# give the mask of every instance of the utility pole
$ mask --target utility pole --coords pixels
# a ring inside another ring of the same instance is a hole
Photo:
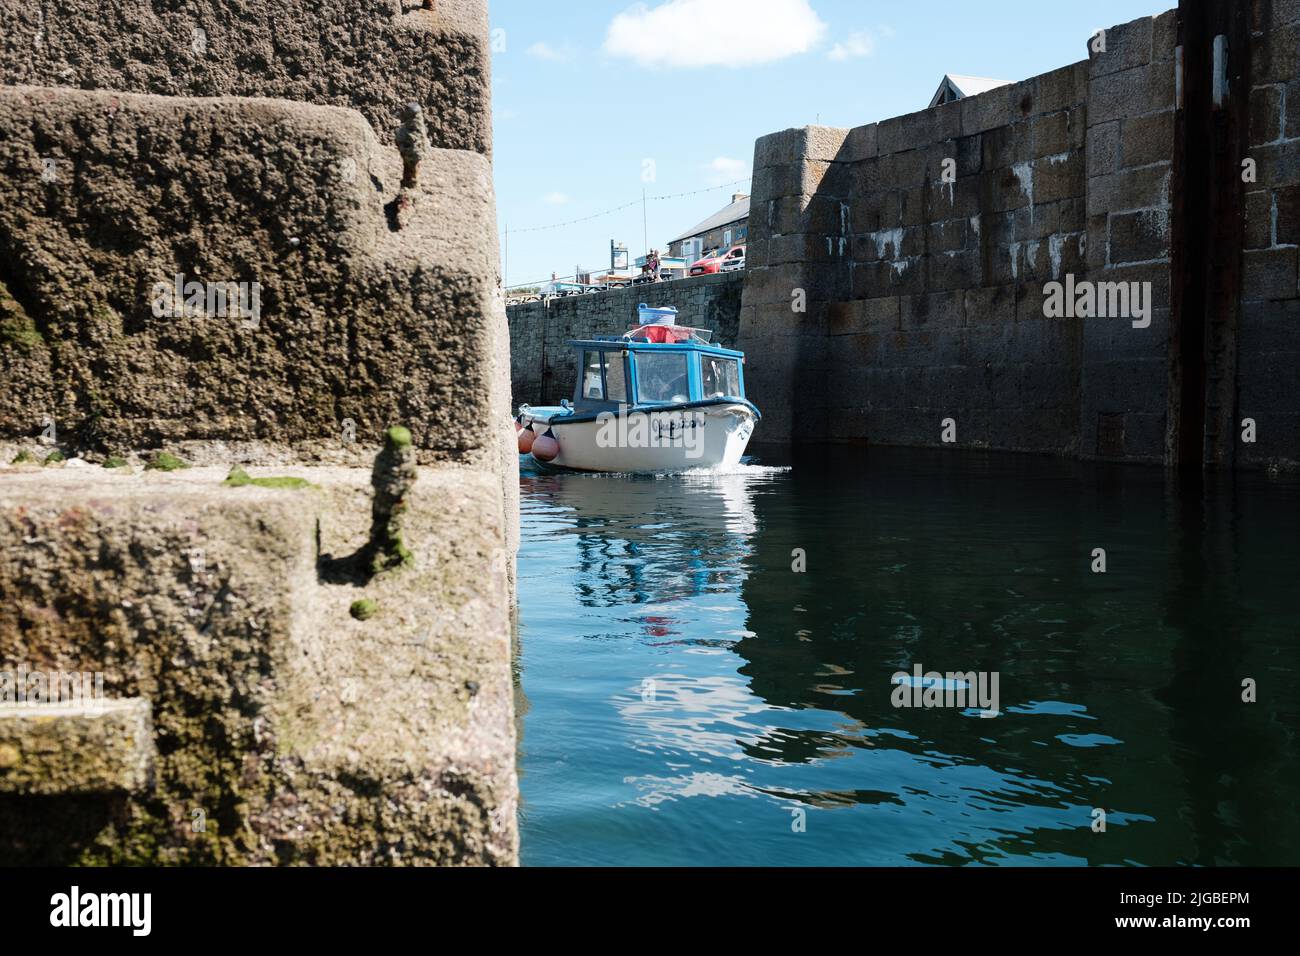
[[[643,186],[643,246],[644,244],[643,254],[648,257],[649,254],[647,216],[646,207],[646,192]]]
[[[502,282],[503,290],[508,290],[508,239],[509,233],[508,224],[505,224],[504,243],[504,254]]]

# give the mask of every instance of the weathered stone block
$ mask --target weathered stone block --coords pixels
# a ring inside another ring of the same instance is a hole
[[[1086,186],[1086,161],[1081,152],[1069,152],[1056,156],[1050,156],[1034,161],[1032,176],[1033,201],[1035,205],[1050,203],[1065,199],[1084,196]]]
[[[1169,110],[1123,120],[1121,146],[1122,162],[1123,167],[1143,166],[1157,163],[1172,162],[1174,150],[1174,111]]]
[[[1089,179],[1114,172],[1119,168],[1120,120],[1113,120],[1106,123],[1090,125],[1087,132],[1087,168]]]
[[[1144,17],[1112,27],[1105,31],[1106,48],[1104,52],[1095,52],[1090,55],[1091,74],[1094,79],[1150,64],[1153,52],[1153,17]]]
[[[1249,155],[1257,161],[1257,181],[1261,184],[1276,187],[1280,187],[1300,182],[1300,149],[1294,142],[1252,147]]]
[[[1291,298],[1297,296],[1297,251],[1294,247],[1262,250],[1247,250],[1243,253],[1244,273],[1242,283],[1242,296],[1244,300]]]
[[[372,579],[346,558],[363,553],[371,529],[369,470],[287,467],[275,471],[311,483],[300,490],[224,486],[225,467],[127,474],[117,470],[0,468],[0,651],[0,668],[27,661],[32,668],[101,672],[107,697],[147,700],[156,750],[151,787],[124,795],[125,805],[94,799],[65,804],[52,816],[43,796],[0,794],[0,847],[10,863],[85,864],[503,864],[516,860],[514,734],[510,672],[508,558],[499,480],[484,469],[421,468],[403,514],[402,539],[413,558],[410,566]],[[348,609],[359,596],[375,600],[375,617],[356,621]],[[207,815],[202,832],[189,825],[196,807]]]
[[[1300,245],[1300,184],[1292,184],[1275,190],[1273,194],[1273,205],[1276,215],[1276,243],[1280,245]]]
[[[1275,142],[1284,136],[1284,98],[1286,87],[1280,84],[1252,88],[1250,96],[1250,138],[1252,146]]]
[[[843,146],[837,158],[842,162],[854,163],[867,159],[875,159],[878,155],[878,127],[875,123],[851,129],[845,138]]]
[[[0,702],[0,795],[61,796],[88,794],[139,793],[151,784],[155,749],[149,702],[143,699],[109,700],[93,698],[72,702],[27,704]]]
[[[1246,193],[1245,210],[1245,248],[1260,249],[1270,247],[1273,243],[1272,239],[1273,193],[1269,190],[1258,190]]]
[[[938,291],[963,289],[981,284],[984,280],[983,266],[979,255],[974,250],[933,254],[923,259],[928,275],[926,284],[929,290]]]
[[[1110,262],[1114,264],[1133,263],[1167,259],[1170,253],[1170,218],[1167,212],[1160,210],[1144,210],[1133,213],[1117,213],[1110,216]]]
[[[896,296],[875,299],[857,300],[834,304],[828,308],[828,333],[832,335],[856,335],[864,332],[875,333],[900,330],[900,301]]]
[[[1094,76],[1089,85],[1088,107],[1090,124],[1101,123],[1173,107],[1175,80],[1174,66],[1171,62],[1138,67],[1114,73]]]
[[[1084,103],[1086,96],[1087,62],[1081,62],[1036,76],[1035,108],[1040,112],[1048,113],[1071,108]]]
[[[967,289],[965,293],[964,312],[967,325],[988,324],[1003,324],[1015,321],[1015,293],[1012,287],[1003,285]]]
[[[1300,22],[1276,25],[1267,36],[1265,42],[1255,44],[1252,53],[1252,86],[1290,82],[1300,75]]]
[[[1016,210],[1013,214],[1014,220],[1014,236],[1017,242],[1033,241],[1037,242],[1048,238],[1060,231],[1060,213],[1063,201],[1042,203]]]
[[[107,4],[92,0],[69,0],[60,4],[56,15],[36,5],[6,4],[5,28],[8,50],[23,52],[0,56],[0,84],[54,86],[182,97],[258,97],[356,109],[365,117],[379,141],[391,146],[400,108],[412,100],[422,105],[434,147],[488,153],[491,147],[487,0],[441,2],[431,11],[380,0],[320,0],[306,6],[293,0],[244,0],[235,15],[223,0],[201,0],[183,5],[131,0]]]
[[[1071,115],[1067,110],[1034,117],[1030,122],[1032,150],[1031,158],[1040,158],[1067,152],[1072,148]]]
[[[1170,165],[1153,166],[1120,171],[1116,173],[1089,179],[1087,183],[1088,216],[1112,212],[1151,208],[1165,208],[1169,206],[1169,191],[1172,169]]]
[[[1030,127],[1024,124],[998,126],[988,130],[978,137],[982,145],[981,166],[982,170],[994,170],[1008,167],[1022,159],[1021,149],[1025,144],[1025,139]]]
[[[33,409],[52,415],[62,433],[99,452],[185,444],[191,458],[203,461],[215,443],[276,443],[335,460],[365,460],[383,428],[398,420],[409,425],[426,459],[480,460],[497,453],[505,413],[505,369],[493,350],[506,336],[503,311],[496,297],[495,219],[489,160],[473,152],[436,150],[424,161],[404,229],[392,231],[384,197],[397,197],[402,162],[395,151],[382,148],[357,112],[280,101],[172,98],[6,86],[0,91],[0,232],[8,236],[9,264],[0,264],[0,280],[35,325],[30,342],[0,341],[0,438],[26,438],[40,431]],[[180,274],[183,282],[242,282],[260,288],[260,310],[237,313],[232,301],[186,310],[166,294]],[[53,157],[67,172],[42,182],[43,158]],[[344,420],[352,420],[358,444],[342,442]]]
[[[1253,30],[1262,31],[1278,26],[1294,22],[1300,21],[1300,0],[1252,0],[1253,4],[1252,15]]]
[[[1000,87],[987,92],[965,98],[957,102],[961,105],[961,134],[968,136],[1006,125],[1011,121],[1011,110],[1008,87]]]
[[[1152,63],[1166,63],[1174,60],[1177,43],[1177,9],[1172,9],[1153,17],[1152,44]]]
[[[1018,166],[983,172],[980,177],[981,191],[984,200],[983,209],[987,212],[1005,212],[1029,205],[1032,168],[1027,162]]]
[[[926,248],[931,254],[966,249],[969,229],[969,221],[963,218],[934,222],[924,227],[926,236]]]
[[[956,329],[962,326],[965,320],[965,291],[953,291],[903,297],[899,300],[900,331],[908,331],[926,329]]]

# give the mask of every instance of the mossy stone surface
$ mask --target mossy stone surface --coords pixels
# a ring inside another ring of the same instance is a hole
[[[145,466],[145,470],[154,470],[167,472],[189,468],[189,464],[178,457],[166,452],[158,452]]]
[[[251,477],[242,468],[235,466],[229,473],[223,484],[230,487],[254,486],[263,488],[296,490],[317,487],[309,481],[302,478],[290,476]]]

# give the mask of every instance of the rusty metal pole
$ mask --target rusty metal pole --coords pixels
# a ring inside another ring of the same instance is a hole
[[[1225,0],[1180,0],[1178,11],[1178,95],[1171,190],[1172,217],[1169,429],[1166,451],[1167,464],[1177,465],[1187,478],[1198,483],[1205,467],[1231,467],[1235,445],[1236,383],[1236,333],[1242,287],[1242,252],[1244,244],[1245,194],[1242,166],[1248,144],[1251,41],[1251,4]]]

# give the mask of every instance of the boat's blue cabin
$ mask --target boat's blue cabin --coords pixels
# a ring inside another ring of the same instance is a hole
[[[571,340],[570,345],[577,350],[578,378],[573,399],[574,411],[581,415],[617,409],[621,406],[643,407],[705,405],[731,400],[749,404],[745,398],[743,353],[702,342],[697,339],[668,344],[651,343],[623,337]]]

